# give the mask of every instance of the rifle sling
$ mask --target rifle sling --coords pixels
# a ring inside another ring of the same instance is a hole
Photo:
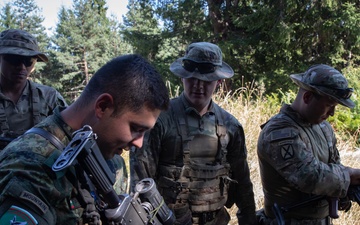
[[[64,145],[56,136],[49,132],[41,128],[35,127],[34,127],[23,133],[25,134],[34,133],[39,135],[45,138],[46,139],[58,149],[62,151],[65,147]]]

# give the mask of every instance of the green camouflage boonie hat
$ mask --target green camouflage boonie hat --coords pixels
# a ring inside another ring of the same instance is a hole
[[[184,57],[179,58],[170,65],[170,70],[177,76],[184,78],[196,78],[200,80],[209,81],[213,81],[222,79],[231,78],[234,74],[233,69],[226,63],[222,61],[222,52],[220,48],[216,45],[208,42],[197,42],[189,45],[187,49]],[[186,65],[187,62],[190,65]]]
[[[46,55],[40,52],[36,38],[31,35],[25,31],[17,29],[10,29],[4,31],[0,33],[0,54],[11,54],[25,56],[37,56],[38,60],[44,62],[48,62],[48,59]]]
[[[314,92],[319,94],[323,96],[329,96],[337,102],[347,107],[352,108],[356,105],[350,98],[353,92],[353,88],[348,88],[348,82],[344,76],[337,70],[332,67],[323,64],[319,64],[310,67],[305,73],[295,74],[291,74],[290,77],[298,86],[306,90]]]

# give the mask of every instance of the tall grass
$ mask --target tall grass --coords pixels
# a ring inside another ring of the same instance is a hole
[[[255,197],[256,209],[262,208],[263,202],[263,195],[256,150],[258,137],[260,132],[260,125],[266,122],[270,117],[278,112],[282,104],[283,103],[290,103],[295,96],[295,92],[280,93],[280,99],[277,95],[267,96],[263,96],[263,89],[259,87],[254,88],[254,83],[248,83],[242,88],[233,92],[225,92],[221,89],[216,92],[213,99],[218,104],[237,118],[244,128],[246,139],[246,144],[248,152],[248,161],[251,177],[253,184]],[[360,151],[357,150],[356,143],[359,135],[350,135],[345,131],[337,131],[338,145],[343,164],[349,166],[360,168],[359,162],[360,160]],[[360,207],[354,202],[350,211],[346,213],[339,211],[340,218],[333,221],[335,225],[353,225],[360,224]],[[237,210],[235,206],[228,210],[232,218],[229,225],[237,225],[236,212]],[[170,95],[173,97],[179,95],[179,89],[177,89]],[[127,153],[124,158],[128,158]]]

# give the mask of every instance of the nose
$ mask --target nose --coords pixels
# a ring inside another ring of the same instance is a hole
[[[136,137],[131,141],[131,145],[137,148],[141,148],[143,144],[144,134],[142,134]]]
[[[203,86],[204,82],[204,81],[197,79],[195,79],[194,84],[194,86],[199,87]]]
[[[335,112],[335,106],[334,106],[332,107],[331,107],[328,113],[330,116],[334,116]]]

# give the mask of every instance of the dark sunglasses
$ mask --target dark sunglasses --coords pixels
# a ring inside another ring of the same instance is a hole
[[[316,85],[312,84],[312,85],[317,86],[324,87],[330,91],[334,95],[338,97],[339,98],[345,99],[349,99],[354,91],[354,89],[352,88],[343,88],[345,89],[340,88],[336,88],[325,86],[320,85]]]
[[[4,60],[14,66],[19,66],[17,65],[23,64],[27,67],[29,67],[31,66],[36,62],[37,58],[28,56],[15,55],[11,54],[4,54],[3,57]]]
[[[189,60],[183,60],[182,63],[183,68],[188,71],[190,72],[194,72],[197,69],[198,72],[202,74],[205,74],[214,72],[216,70],[217,66],[210,63],[197,63],[193,61]]]

